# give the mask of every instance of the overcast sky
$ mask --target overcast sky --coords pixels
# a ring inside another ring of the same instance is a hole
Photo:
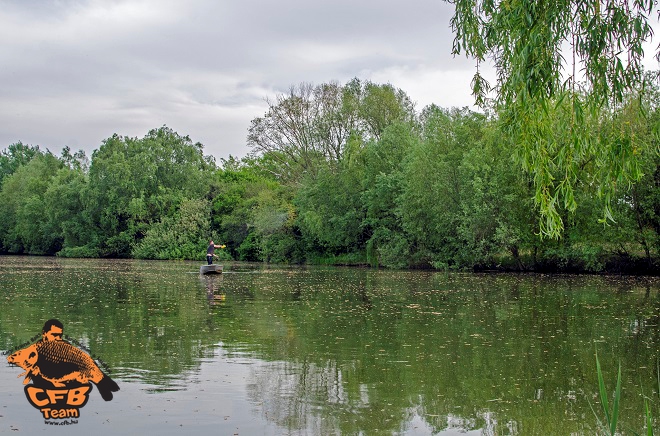
[[[472,106],[469,83],[474,73],[474,61],[451,55],[452,34],[448,24],[454,7],[441,0],[126,0],[2,0],[0,14],[0,151],[18,140],[59,154],[64,145],[90,154],[113,134],[142,138],[149,130],[164,125],[204,145],[204,151],[218,158],[247,155],[246,136],[251,120],[266,113],[265,98],[287,91],[290,86],[306,82],[316,84],[337,81],[343,84],[355,77],[401,88],[416,102],[418,111],[431,102],[443,107]],[[648,65],[657,70],[655,60]]]

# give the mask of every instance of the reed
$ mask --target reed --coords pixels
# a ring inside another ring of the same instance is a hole
[[[596,415],[599,424],[606,434],[613,436],[616,434],[616,429],[618,420],[621,391],[621,363],[619,362],[617,381],[613,399],[612,410],[610,408],[607,391],[604,380],[597,352],[596,353],[596,364],[601,407],[605,417],[605,423]]]
[[[598,379],[599,395],[602,410],[605,418],[602,420],[592,407],[600,428],[603,433],[612,436],[617,434],[616,430],[619,416],[621,391],[621,364],[619,361],[617,380],[611,411],[607,392],[597,352],[596,350],[596,366]],[[644,398],[644,421],[645,431],[641,434],[631,429],[631,434],[638,435],[644,434],[650,436],[654,436],[653,424],[652,401],[647,395],[643,394]],[[657,394],[660,399],[660,361],[659,359],[656,366],[657,370]]]

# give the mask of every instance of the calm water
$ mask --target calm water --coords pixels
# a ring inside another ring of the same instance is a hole
[[[64,322],[65,332],[105,363],[121,388],[112,402],[104,402],[95,390],[76,424],[59,430],[45,424],[39,411],[29,405],[23,392],[21,368],[0,364],[0,432],[10,434],[151,434],[292,435],[430,435],[547,435],[594,434],[597,422],[591,407],[598,411],[595,354],[597,348],[608,387],[613,389],[619,361],[623,374],[621,430],[643,431],[643,394],[651,399],[656,416],[660,416],[657,373],[660,308],[660,283],[657,278],[574,276],[452,274],[337,268],[303,268],[227,264],[222,276],[198,276],[199,262],[79,260],[25,257],[0,257],[0,350],[13,350],[40,332],[44,321],[54,316]]]

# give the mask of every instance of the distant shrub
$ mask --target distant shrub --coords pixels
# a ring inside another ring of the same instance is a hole
[[[549,269],[568,272],[579,271],[592,272],[602,272],[605,266],[604,259],[604,252],[601,247],[591,246],[575,246],[562,246],[546,250],[543,254],[540,262],[544,269]]]
[[[237,251],[239,255],[239,260],[244,261],[262,261],[261,246],[261,239],[255,232],[251,232],[243,241],[238,248]]]
[[[92,247],[86,246],[79,247],[66,247],[61,250],[57,253],[57,256],[68,258],[95,258],[99,257],[99,253],[97,249]]]
[[[360,252],[358,253],[349,253],[334,255],[310,255],[306,257],[306,262],[313,265],[324,265],[347,266],[367,266],[368,264],[367,257],[365,252]]]
[[[205,258],[207,246],[210,235],[208,218],[209,210],[209,203],[203,200],[184,200],[178,210],[173,216],[165,217],[148,229],[144,238],[132,247],[132,256],[136,258],[170,260],[200,260]],[[221,255],[230,256],[218,249],[215,254]]]
[[[279,263],[302,263],[304,256],[303,249],[299,240],[293,235],[285,233],[275,233],[263,239],[261,252],[264,260],[268,262]]]

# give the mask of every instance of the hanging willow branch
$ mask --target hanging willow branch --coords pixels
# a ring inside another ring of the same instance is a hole
[[[603,200],[604,220],[613,220],[610,204],[617,186],[634,184],[641,176],[633,149],[634,143],[629,137],[607,138],[594,137],[590,129],[593,124],[621,106],[640,88],[644,77],[642,63],[644,55],[642,44],[651,38],[653,32],[648,20],[657,15],[657,0],[506,0],[448,0],[456,6],[451,25],[455,34],[453,52],[475,58],[478,64],[490,59],[496,68],[497,82],[492,88],[482,76],[478,67],[472,83],[473,94],[478,105],[487,102],[491,89],[495,91],[494,104],[499,111],[503,127],[515,144],[515,155],[522,167],[534,179],[536,203],[541,215],[540,230],[542,235],[558,238],[564,229],[560,210],[575,211],[574,191],[586,168],[590,169],[590,182]],[[572,112],[562,134],[557,133],[557,118],[568,108]]]

